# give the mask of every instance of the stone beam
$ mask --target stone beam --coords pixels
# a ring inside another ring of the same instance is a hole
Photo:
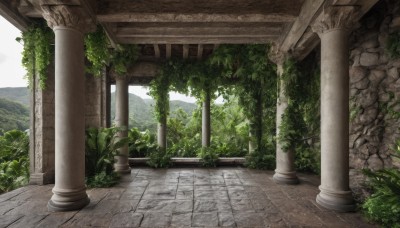
[[[157,59],[160,58],[160,50],[158,44],[154,44],[153,47],[154,45],[154,50],[155,56]]]
[[[198,45],[197,60],[201,60],[203,55],[203,45],[202,44],[198,44]]]
[[[271,35],[267,36],[181,36],[165,37],[161,36],[157,37],[141,37],[117,38],[118,43],[125,44],[150,44],[148,43],[157,44],[200,44],[198,43],[205,44],[263,44],[276,41],[275,40],[279,37],[275,35]]]
[[[295,45],[291,45],[291,49],[294,57],[300,60],[306,57],[320,42],[320,40],[316,34],[310,29],[309,25],[317,21],[321,20],[323,16],[322,13],[323,9],[320,9],[317,14],[312,21],[308,24],[307,28]],[[323,8],[327,8],[330,6],[338,6],[355,5],[359,7],[359,13],[355,19],[357,21],[371,9],[379,0],[325,0],[325,3],[323,4]]]
[[[235,22],[239,21],[248,22],[292,22],[298,15],[299,10],[304,0],[282,0],[278,1],[274,0],[266,0],[262,1],[256,0],[216,0],[212,1],[206,0],[197,0],[196,2],[181,0],[139,0],[135,1],[123,0],[102,0],[99,6],[98,19],[102,22],[197,22]]]
[[[115,35],[115,28],[111,25],[113,24],[106,23],[102,23],[102,27],[103,27],[106,34],[110,42],[111,46],[115,49],[117,48],[117,39]]]
[[[118,29],[116,36],[121,37],[126,37],[147,36],[151,37],[156,36],[166,36],[203,35],[226,36],[233,35],[270,35],[274,34],[276,35],[280,35],[282,31],[282,24],[280,23],[233,23],[220,23],[215,25],[206,23],[191,23],[167,25],[158,24],[158,27],[152,27],[148,25],[148,23],[143,24],[137,23],[133,23],[136,24],[132,26],[122,27]]]
[[[22,31],[26,31],[28,26],[28,21],[19,14],[11,5],[6,3],[3,1],[1,1],[0,4],[0,15],[20,30]]]
[[[169,59],[171,58],[171,44],[166,44],[166,58]]]
[[[187,59],[189,54],[189,45],[188,44],[184,44],[183,47],[183,59]]]
[[[289,32],[281,45],[280,50],[284,52],[286,52],[290,50],[293,46],[297,44],[297,43],[304,33],[309,26],[310,23],[315,16],[316,14],[321,8],[325,0],[306,0],[303,5],[299,16],[293,24]]]

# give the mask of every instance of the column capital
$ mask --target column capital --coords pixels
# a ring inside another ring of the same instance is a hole
[[[287,58],[289,54],[286,52],[281,51],[276,45],[272,46],[269,52],[268,56],[271,61],[277,65],[283,65],[284,62]]]
[[[356,19],[358,15],[358,11],[359,7],[357,6],[331,6],[323,10],[322,14],[318,17],[312,26],[312,30],[319,35],[323,34],[329,31],[339,29],[350,31],[356,22]]]
[[[60,0],[61,3],[46,3],[44,0],[41,4],[43,18],[47,21],[48,26],[53,29],[59,26],[67,27],[75,29],[84,33],[95,31],[96,27],[96,23],[94,18],[90,16],[92,14],[82,6],[78,4],[67,3]]]

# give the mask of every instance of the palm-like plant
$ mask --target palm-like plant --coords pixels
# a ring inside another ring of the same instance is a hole
[[[113,166],[115,159],[114,157],[117,155],[117,149],[121,148],[125,144],[128,142],[128,138],[117,138],[117,132],[121,129],[114,127],[112,128],[90,128],[86,130],[86,148],[85,153],[86,175],[89,178],[93,177],[101,173],[108,175],[112,174],[113,170]]]

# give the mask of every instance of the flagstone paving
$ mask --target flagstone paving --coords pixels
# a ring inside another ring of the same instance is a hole
[[[89,189],[88,193],[91,201],[88,206],[78,211],[49,213],[46,206],[51,196],[52,185],[40,186],[28,186],[0,195],[0,227],[160,227],[311,227],[376,227],[368,222],[358,213],[336,213],[320,207],[315,203],[315,198],[318,193],[319,177],[307,174],[299,174],[301,182],[295,186],[275,184],[272,179],[273,172],[267,171],[252,170],[243,168],[222,168],[208,169],[194,168],[164,169],[134,168],[130,174],[123,177],[120,184],[112,188],[106,189]]]

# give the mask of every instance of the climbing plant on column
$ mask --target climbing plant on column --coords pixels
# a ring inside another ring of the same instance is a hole
[[[26,69],[27,73],[25,77],[28,81],[28,87],[32,88],[34,78],[35,74],[38,78],[39,88],[44,89],[46,88],[47,74],[47,70],[50,63],[54,54],[54,48],[51,46],[54,42],[54,34],[52,30],[43,22],[36,22],[31,25],[26,31],[22,33],[22,37],[15,38],[17,41],[23,43],[22,62],[23,67]]]

